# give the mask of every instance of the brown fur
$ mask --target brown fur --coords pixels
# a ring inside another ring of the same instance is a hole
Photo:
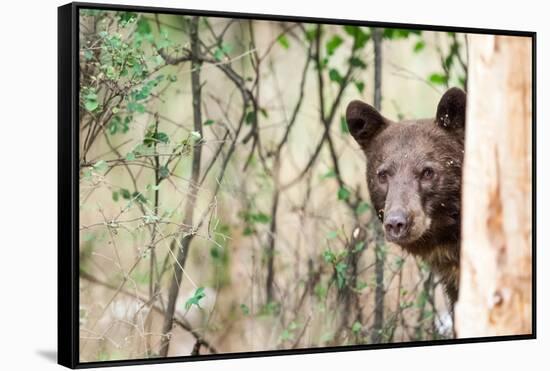
[[[446,92],[440,102],[434,119],[412,120],[397,123],[387,119],[366,103],[354,101],[348,105],[346,116],[351,133],[367,156],[367,183],[372,203],[386,229],[386,238],[425,260],[442,280],[452,304],[457,300],[460,258],[460,225],[461,179],[463,156],[466,95],[460,89],[454,88]],[[402,228],[395,232],[391,219],[388,215],[400,215]]]

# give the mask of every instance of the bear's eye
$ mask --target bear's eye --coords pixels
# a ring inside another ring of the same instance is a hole
[[[385,170],[380,170],[377,174],[378,179],[380,183],[386,183],[388,178],[388,172]]]
[[[434,171],[432,168],[428,167],[427,167],[423,169],[421,175],[423,180],[431,180],[434,176]]]

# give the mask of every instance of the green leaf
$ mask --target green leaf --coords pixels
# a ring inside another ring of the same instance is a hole
[[[146,224],[149,224],[154,223],[160,220],[159,216],[152,214],[147,214],[143,216],[143,219]]]
[[[152,87],[151,85],[146,84],[138,91],[133,94],[133,98],[137,101],[140,100],[144,100],[148,98],[151,93]]]
[[[160,54],[158,55],[154,55],[156,56],[152,57],[153,61],[158,66],[162,66],[164,63],[164,59]]]
[[[162,132],[157,132],[153,137],[156,139],[160,142],[165,144],[169,142],[169,137],[166,133]]]
[[[394,29],[384,29],[383,32],[383,37],[389,39],[393,39],[396,30]]]
[[[224,54],[221,48],[217,48],[214,53],[214,57],[216,61],[221,61],[223,59],[224,55]]]
[[[323,69],[328,65],[328,57],[324,57],[319,63],[319,64],[318,68],[322,70]]]
[[[91,112],[95,111],[99,106],[99,104],[97,100],[97,94],[93,92],[90,92],[84,96],[84,103],[85,109]]]
[[[338,236],[338,232],[336,231],[331,231],[327,233],[326,238],[329,239],[333,239],[337,237]]]
[[[144,146],[145,145],[150,146],[155,143],[162,143],[166,144],[168,143],[170,139],[168,135],[167,134],[163,132],[159,132],[153,133],[149,132],[145,137],[143,141]]]
[[[334,339],[334,333],[328,331],[324,333],[323,333],[320,339],[321,343],[328,343],[333,341]]]
[[[136,158],[136,156],[134,152],[129,152],[128,154],[127,152],[126,159],[128,161],[134,161]]]
[[[354,67],[359,67],[357,68],[365,69],[367,66],[365,62],[359,58],[354,56],[349,59],[349,63]]]
[[[405,259],[399,256],[397,256],[394,262],[396,266],[396,269],[401,269],[404,264],[405,260]]]
[[[190,134],[191,138],[196,141],[200,140],[202,137],[200,133],[201,132],[195,131],[191,131]]]
[[[415,304],[417,308],[423,308],[426,304],[428,300],[428,295],[427,291],[423,290],[418,296]]]
[[[90,169],[91,168],[85,168],[87,169],[83,170],[82,176],[82,180],[90,180],[92,177],[92,173]]]
[[[416,54],[425,48],[425,42],[423,40],[419,40],[415,45],[413,50]]]
[[[131,198],[131,194],[128,189],[122,188],[121,187],[120,192],[121,195],[124,199],[129,200]]]
[[[114,202],[117,202],[119,199],[119,192],[115,191],[113,191],[112,194],[112,198]]]
[[[343,134],[349,134],[349,128],[345,117],[343,116],[341,116],[340,127],[342,135]]]
[[[253,124],[255,116],[253,111],[248,111],[245,117],[245,121],[247,125]]]
[[[244,210],[246,211],[241,211],[237,214],[249,225],[252,233],[254,231],[252,226],[250,225],[256,223],[264,224],[268,224],[271,220],[271,216],[268,215],[262,212],[258,212],[256,213],[248,211]]]
[[[122,128],[122,121],[120,117],[118,116],[113,116],[110,122],[108,127],[109,129],[109,133],[112,135],[116,134],[119,130],[119,128]]]
[[[260,315],[269,315],[267,316],[273,315],[277,315],[280,311],[281,304],[280,306],[280,304],[276,302],[271,301],[267,303],[260,309]]]
[[[364,82],[358,81],[357,81],[354,83],[359,93],[363,93],[365,85]]]
[[[253,222],[255,222],[263,224],[267,224],[271,221],[271,217],[264,213],[260,212],[256,214],[251,214],[251,218]]]
[[[466,84],[466,80],[464,76],[460,76],[458,79],[459,83],[462,88],[464,88]]]
[[[430,75],[428,79],[431,83],[438,85],[445,85],[448,81],[448,77],[445,75],[437,73],[434,73]]]
[[[251,236],[255,232],[254,228],[250,226],[246,226],[243,230],[243,235],[246,236]]]
[[[396,29],[388,28],[383,30],[383,37],[387,39],[401,39],[409,37],[410,34],[420,35],[421,31],[417,30],[403,29]]]
[[[375,247],[375,253],[377,257],[381,260],[384,260],[387,254],[388,248],[386,245],[379,245]]]
[[[317,27],[314,26],[307,30],[306,31],[306,40],[311,42],[312,41],[316,38],[317,32]]]
[[[119,22],[121,25],[125,25],[126,23],[130,23],[134,21],[137,17],[137,13],[131,12],[120,12],[118,18],[119,18]]]
[[[147,199],[142,193],[138,192],[133,192],[131,198],[136,200],[136,201],[140,203],[145,204],[148,202]]]
[[[129,102],[127,107],[130,112],[134,112],[143,113],[145,112],[145,106],[142,104],[135,102]]]
[[[157,49],[160,49],[169,47],[173,45],[173,41],[169,39],[169,33],[165,28],[161,27],[160,34],[160,40],[156,41],[156,45]]]
[[[228,54],[233,50],[233,46],[230,44],[226,43],[222,43],[222,49],[224,53]]]
[[[167,166],[163,166],[159,167],[159,175],[161,179],[168,178],[170,175],[170,171]]]
[[[105,160],[100,160],[93,165],[93,169],[97,172],[103,172],[107,170],[108,166],[108,165]]]
[[[86,242],[90,242],[96,239],[96,238],[95,234],[91,233],[86,233],[81,235],[82,237],[82,241]]]
[[[445,57],[444,64],[448,71],[449,68],[450,69],[454,61],[454,54],[450,53],[446,58]]]
[[[336,257],[333,252],[329,249],[328,249],[324,251],[323,254],[324,261],[327,263],[331,263],[335,261],[336,259]]]
[[[288,329],[284,329],[282,332],[281,336],[281,340],[284,341],[286,341],[293,340],[294,336],[294,334],[290,331]]]
[[[354,37],[355,38],[359,30],[360,30],[358,26],[346,25],[344,27],[344,31],[350,36]]]
[[[222,43],[221,47],[216,48],[215,52],[214,53],[214,58],[218,61],[222,61],[225,56],[229,56],[228,55],[232,50],[233,49],[231,45],[226,43]]]
[[[160,184],[157,185],[149,184],[146,186],[146,190],[150,191],[153,190],[151,191],[156,191],[160,189]]]
[[[357,335],[361,332],[362,328],[362,326],[360,322],[356,321],[353,324],[351,329],[353,334]]]
[[[277,42],[285,49],[289,49],[290,44],[289,43],[288,39],[285,34],[281,34],[277,39]]]
[[[353,26],[347,25],[343,27],[346,33],[354,38],[354,41],[353,50],[357,50],[363,48],[366,44],[370,38],[370,34],[366,32],[364,32],[362,28],[358,26]]]
[[[336,264],[335,268],[337,275],[337,284],[338,288],[342,289],[345,286],[346,282],[346,275],[347,265],[344,261],[340,261],[340,262]]]
[[[188,310],[190,309],[192,305],[195,305],[200,308],[200,300],[204,298],[206,295],[204,292],[204,287],[198,287],[192,297],[187,300],[185,304],[185,309]]]
[[[325,179],[332,178],[336,177],[336,173],[333,168],[326,173],[321,176],[321,179]]]
[[[151,27],[149,23],[146,19],[142,18],[140,18],[137,23],[137,28],[136,30],[138,34],[145,36],[151,34]]]
[[[365,246],[365,242],[363,241],[359,241],[361,242],[356,243],[352,251],[352,252],[356,253],[361,251],[363,250]]]
[[[243,304],[240,304],[240,308],[243,314],[246,316],[250,314],[250,310],[247,305]]]
[[[328,291],[327,287],[319,283],[317,283],[314,288],[314,293],[320,301],[321,300],[325,298],[326,298]]]
[[[369,40],[370,39],[370,35],[361,31],[357,36],[355,39],[355,43],[354,48],[355,50],[363,48]]]
[[[359,215],[363,214],[371,208],[369,204],[365,202],[361,202],[357,207],[356,209],[356,213]]]
[[[219,260],[222,255],[218,246],[215,245],[211,247],[210,253],[211,257],[215,260]]]
[[[329,77],[331,81],[336,82],[340,84],[343,82],[343,78],[339,72],[336,69],[332,68],[329,71]]]
[[[203,124],[203,126],[206,126],[213,125],[215,121],[211,119],[206,120]]]
[[[339,200],[345,200],[349,199],[351,193],[350,192],[347,188],[343,187],[340,187],[338,190],[337,196]]]
[[[92,59],[93,57],[93,53],[89,50],[85,50],[83,54],[84,58],[88,61]]]
[[[337,48],[343,43],[343,39],[339,36],[338,35],[334,35],[326,44],[326,49],[327,53],[329,56],[333,55]]]

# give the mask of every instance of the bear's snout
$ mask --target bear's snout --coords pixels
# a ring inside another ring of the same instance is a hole
[[[399,209],[391,211],[386,215],[384,222],[384,227],[386,235],[386,239],[392,242],[399,242],[399,241],[407,238],[409,232],[410,226],[409,218],[404,210]]]

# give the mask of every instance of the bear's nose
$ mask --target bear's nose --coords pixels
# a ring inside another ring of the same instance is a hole
[[[408,229],[407,214],[402,210],[396,210],[388,213],[386,216],[384,223],[384,227],[386,232],[386,236],[391,240],[398,240],[402,238],[406,235]]]

